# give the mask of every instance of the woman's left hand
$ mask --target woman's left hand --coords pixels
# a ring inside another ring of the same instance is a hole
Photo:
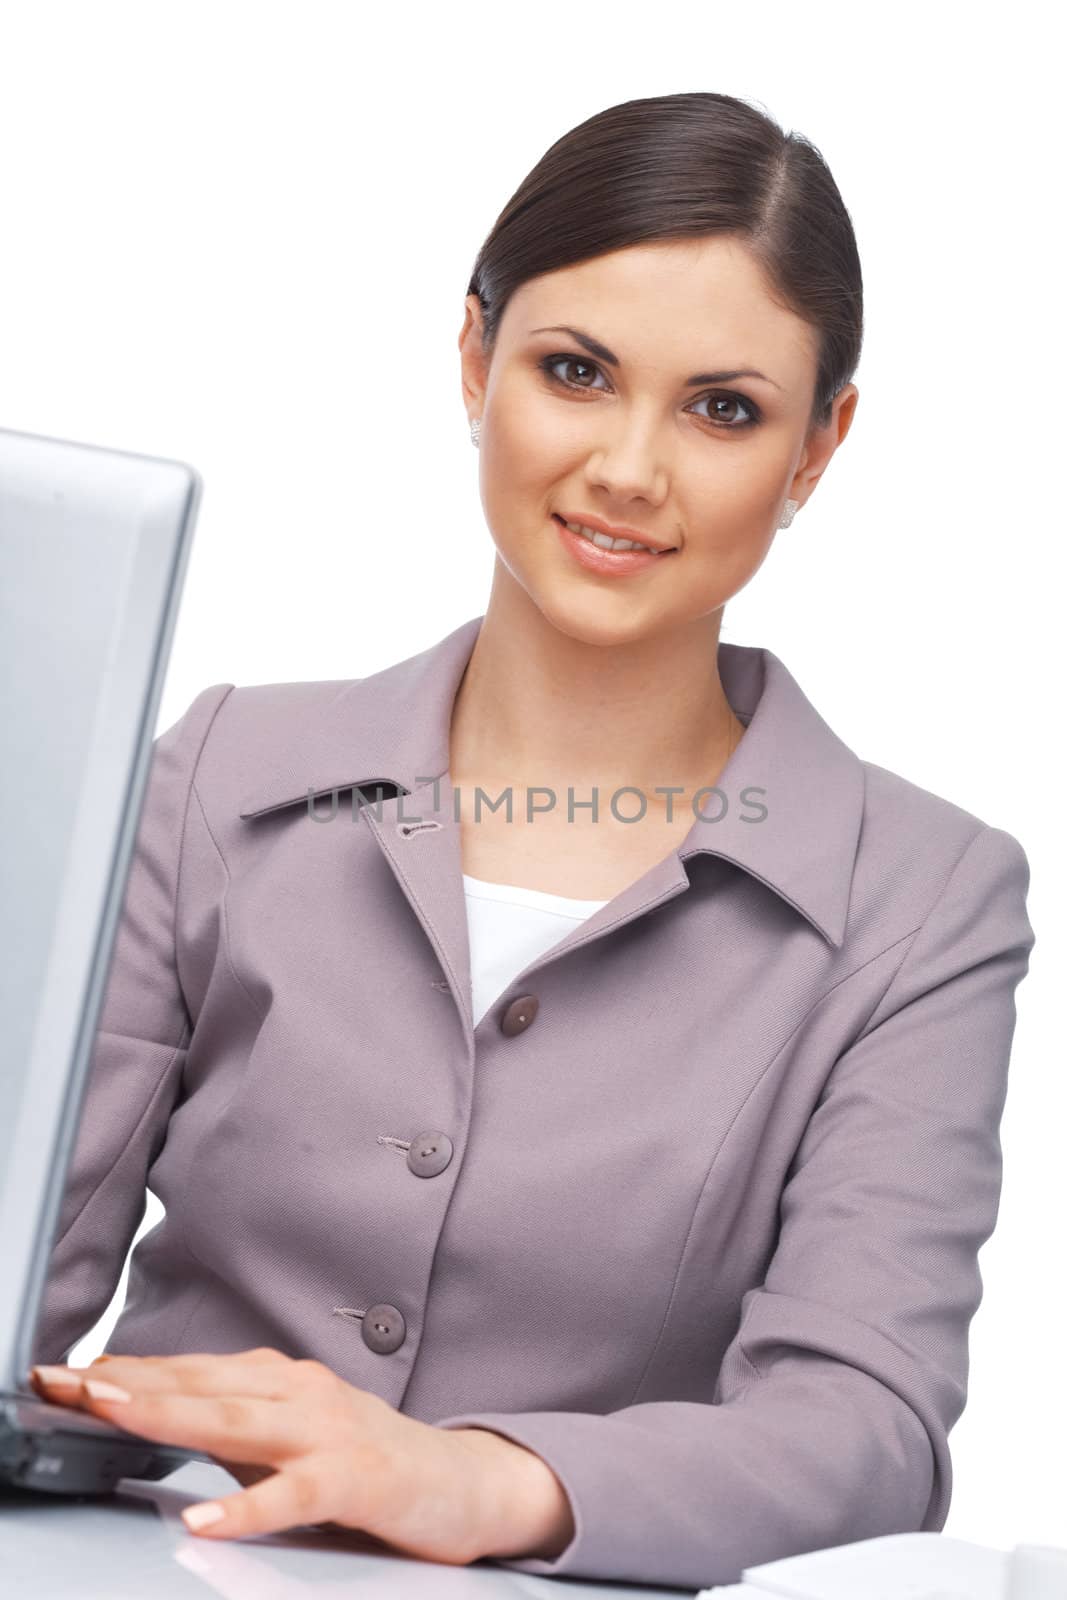
[[[291,1359],[269,1348],[228,1355],[192,1354],[159,1358],[103,1356],[86,1368],[40,1367],[33,1369],[33,1385],[45,1400],[83,1409],[137,1435],[210,1455],[251,1486],[215,1501],[186,1508],[182,1514],[191,1530],[217,1539],[276,1532],[295,1526],[326,1522],[359,1529],[412,1556],[459,1566],[487,1556],[556,1556],[575,1534],[569,1500],[555,1474],[538,1455],[487,1429],[441,1429],[403,1415],[381,1397],[348,1384],[319,1362]]]

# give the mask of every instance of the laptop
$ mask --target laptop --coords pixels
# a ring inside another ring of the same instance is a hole
[[[27,1381],[36,1325],[145,790],[163,681],[202,487],[197,471],[181,462],[0,429],[0,1204],[0,1483],[61,1493],[109,1492],[122,1477],[160,1478],[196,1455],[139,1438],[90,1415],[45,1403]]]

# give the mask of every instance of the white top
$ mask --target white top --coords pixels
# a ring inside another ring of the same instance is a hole
[[[515,976],[534,960],[561,941],[576,923],[582,922],[608,902],[603,900],[576,899],[522,887],[480,880],[463,873],[467,909],[472,981],[473,1020],[475,1027]]]

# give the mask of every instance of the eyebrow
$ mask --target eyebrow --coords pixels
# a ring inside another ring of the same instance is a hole
[[[619,359],[601,342],[577,329],[566,325],[554,325],[529,330],[530,334],[556,332],[568,334],[598,360],[615,367],[619,366]],[[750,377],[760,379],[780,389],[781,385],[755,369],[732,369],[694,374],[686,380],[686,386],[697,386],[710,383],[728,382],[739,378]]]

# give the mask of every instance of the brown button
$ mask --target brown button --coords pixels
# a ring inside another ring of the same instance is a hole
[[[406,1336],[406,1323],[401,1313],[395,1306],[388,1304],[376,1304],[367,1310],[362,1319],[362,1336],[365,1343],[371,1350],[380,1353],[391,1353],[399,1348]]]
[[[453,1143],[447,1134],[434,1131],[421,1134],[411,1141],[407,1156],[407,1163],[411,1172],[420,1177],[429,1178],[437,1175],[448,1167],[454,1152]]]
[[[500,1020],[501,1031],[507,1036],[515,1036],[529,1027],[537,1014],[539,1002],[535,995],[527,994],[517,998],[508,1005]]]

